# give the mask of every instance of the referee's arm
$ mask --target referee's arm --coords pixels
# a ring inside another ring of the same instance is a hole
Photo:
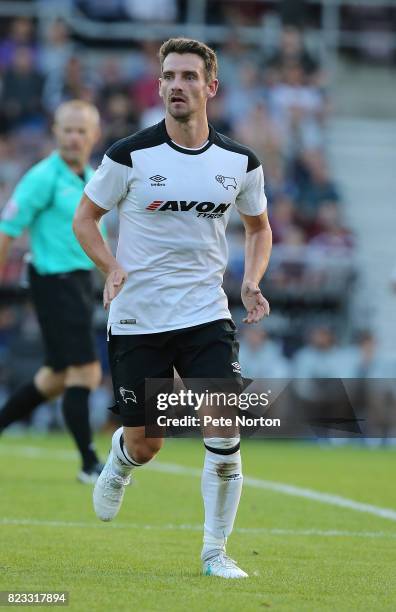
[[[3,266],[7,258],[8,252],[11,244],[14,239],[13,237],[6,234],[0,231],[0,276],[1,278]]]
[[[258,215],[252,216],[240,213],[245,229],[245,268],[241,291],[241,295],[242,301],[247,311],[247,315],[243,321],[249,324],[259,322],[264,316],[268,316],[270,310],[268,301],[262,295],[259,286],[261,280],[268,266],[272,245],[272,233],[268,218],[267,211]]]
[[[101,218],[108,210],[102,208],[96,204],[84,193],[76,212],[73,221],[73,230],[82,248],[90,258],[103,273],[106,277],[103,298],[104,307],[107,309],[111,301],[120,291],[127,277],[127,273],[123,270],[111,252],[99,229],[99,223]]]

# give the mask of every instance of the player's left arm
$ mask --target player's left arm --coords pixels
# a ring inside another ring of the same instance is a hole
[[[268,218],[266,210],[260,214],[253,216],[240,213],[245,229],[245,268],[241,291],[241,298],[248,314],[243,321],[249,324],[258,322],[265,316],[269,315],[270,309],[268,301],[263,296],[259,287],[259,284],[268,266],[272,245],[272,233]]]

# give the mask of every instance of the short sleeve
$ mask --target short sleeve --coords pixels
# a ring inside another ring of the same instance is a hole
[[[247,172],[240,191],[236,199],[236,206],[239,212],[246,215],[255,216],[259,215],[265,211],[267,207],[267,201],[264,190],[264,177],[262,167],[263,166],[259,165]]]
[[[100,207],[106,210],[110,210],[116,206],[126,195],[129,187],[130,173],[131,168],[113,160],[105,154],[100,165],[85,187],[84,192],[92,201]]]
[[[0,231],[12,237],[17,237],[21,235],[25,229],[29,228],[37,215],[51,203],[51,199],[54,191],[54,174],[41,164],[34,167],[26,173],[17,185],[11,197],[2,210],[0,222]]]

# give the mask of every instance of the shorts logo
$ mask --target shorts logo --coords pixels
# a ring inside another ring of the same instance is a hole
[[[121,396],[123,401],[127,404],[128,400],[134,403],[138,403],[134,392],[135,391],[126,389],[124,387],[120,387],[119,390]]]
[[[148,178],[153,181],[151,184],[151,186],[165,186],[164,180],[165,182],[167,179],[167,177],[165,177],[159,174],[157,174],[150,177]]]
[[[218,174],[215,178],[224,188],[228,190],[230,186],[231,187],[234,188],[235,191],[237,187],[236,179],[233,177],[228,177]]]
[[[231,363],[231,364],[233,368],[233,372],[238,373],[240,373],[241,369],[240,363],[236,362]]]

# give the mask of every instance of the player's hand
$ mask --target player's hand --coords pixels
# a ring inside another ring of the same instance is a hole
[[[247,316],[243,320],[243,322],[249,324],[258,322],[270,313],[270,307],[268,302],[261,293],[260,289],[256,283],[249,281],[245,281],[242,285],[241,294],[241,298],[247,312]]]
[[[107,310],[111,302],[118,294],[121,290],[127,278],[127,273],[120,267],[111,271],[107,276],[104,288],[103,297],[103,304],[105,309]]]

